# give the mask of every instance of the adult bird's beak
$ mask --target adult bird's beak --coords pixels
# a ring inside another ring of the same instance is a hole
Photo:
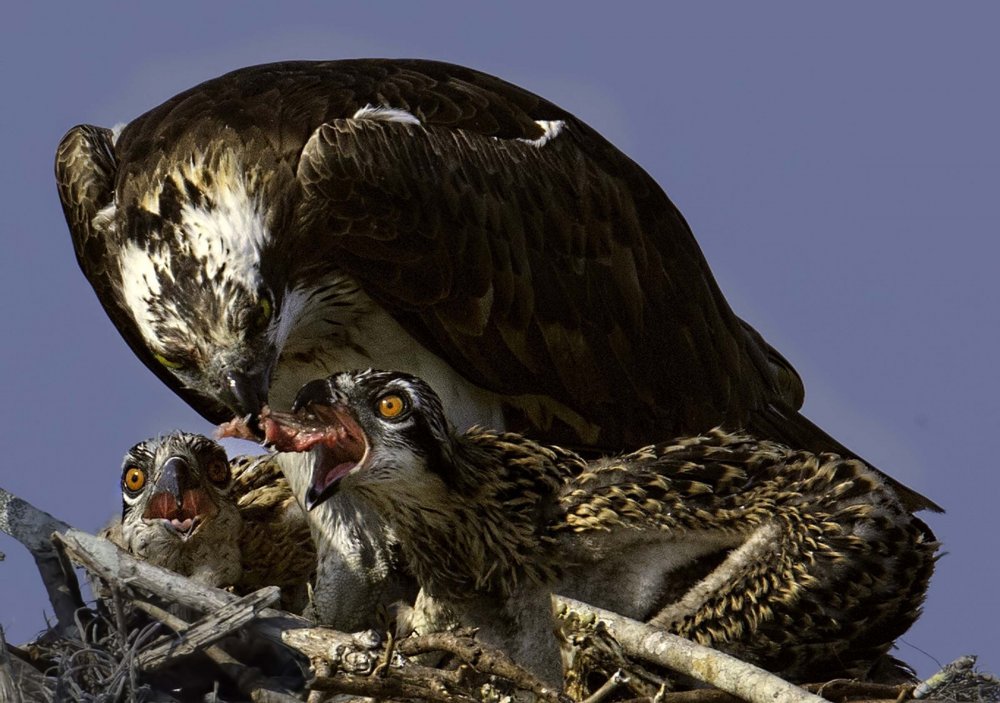
[[[248,423],[249,429],[258,436],[262,435],[258,419],[258,415],[267,401],[269,379],[266,373],[251,375],[232,369],[228,369],[223,373],[222,382],[222,398],[226,405],[230,407],[237,416],[249,416]]]

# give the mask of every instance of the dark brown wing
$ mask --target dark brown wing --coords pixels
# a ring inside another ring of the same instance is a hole
[[[656,184],[637,166],[572,116],[542,109],[537,119],[563,120],[562,130],[542,146],[529,142],[543,133],[533,120],[524,123],[521,135],[500,138],[471,129],[350,119],[336,120],[319,128],[303,149],[298,174],[306,194],[302,209],[314,235],[336,238],[338,265],[352,274],[408,331],[478,385],[506,395],[531,394],[550,396],[601,428],[599,444],[623,448],[723,423],[740,426],[770,400],[789,405],[801,401],[801,384],[791,368],[755,333],[749,335],[723,299],[685,221]]]
[[[360,60],[272,64],[242,69],[183,92],[127,125],[116,147],[122,162],[119,189],[142,180],[161,158],[177,158],[192,146],[224,139],[242,143],[246,158],[297,167],[298,182],[285,184],[284,172],[276,170],[270,200],[278,228],[276,249],[347,271],[415,337],[475,384],[509,397],[529,394],[536,400],[511,403],[511,427],[534,430],[545,439],[598,445],[617,450],[724,423],[738,427],[771,402],[798,408],[803,390],[793,369],[729,310],[683,217],[644,171],[586,125],[546,100],[494,77],[458,66],[419,60]],[[366,106],[406,111],[420,125],[354,118]],[[550,422],[553,409],[569,419],[574,429]],[[206,416],[205,400],[186,398]],[[176,382],[160,368],[153,369],[176,390]]]
[[[121,243],[115,239],[112,223],[97,217],[100,211],[113,204],[117,163],[111,130],[89,125],[81,125],[73,128],[64,136],[57,149],[55,164],[56,182],[65,217],[70,230],[78,263],[109,317],[132,351],[157,377],[205,417],[216,423],[229,419],[231,414],[209,400],[190,392],[151,355],[127,310],[123,307],[120,297],[120,281],[116,253]]]
[[[534,405],[521,398],[508,409],[511,428],[531,430],[539,438],[623,449],[717,426],[744,427],[806,449],[825,449],[834,441],[796,413],[803,396],[801,381],[785,360],[729,310],[683,217],[646,173],[586,125],[542,98],[488,75],[453,65],[418,60],[358,60],[272,64],[242,69],[183,92],[129,124],[115,147],[121,164],[119,188],[140,178],[180,140],[199,144],[221,138],[242,142],[248,157],[297,169],[298,180],[289,184],[275,171],[275,222],[291,224],[277,232],[279,249],[309,259],[312,266],[345,269],[416,338],[475,384],[510,397],[525,393],[543,399]],[[90,230],[114,160],[94,146],[93,128],[78,128],[59,149],[60,190],[84,271],[128,344],[153,372],[211,421],[225,420],[222,408],[185,390],[151,359],[116,300],[107,277],[105,233]],[[420,125],[353,118],[358,110],[368,105],[408,111]],[[570,429],[546,417],[554,409],[569,409],[583,418]],[[539,121],[564,124],[548,142],[530,144],[547,133]]]
[[[337,118],[316,129],[301,152],[297,174],[304,191],[302,221],[313,239],[335,238],[337,264],[351,273],[408,331],[474,383],[505,395],[530,394],[551,397],[601,429],[591,444],[619,450],[719,425],[747,428],[769,438],[816,451],[850,452],[797,412],[805,397],[801,379],[786,359],[729,309],[685,220],[655,182],[642,169],[586,125],[550,103],[503,81],[461,68],[423,62],[404,62],[348,101],[350,108],[369,104],[408,110],[421,124]],[[527,414],[512,421],[552,441],[574,441],[572,435]],[[938,506],[890,479],[913,509]],[[563,126],[542,144],[543,120]]]

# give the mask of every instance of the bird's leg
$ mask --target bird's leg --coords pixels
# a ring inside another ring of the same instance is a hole
[[[767,563],[772,555],[781,549],[780,528],[776,523],[771,522],[760,526],[738,547],[727,556],[724,561],[703,579],[688,590],[683,597],[660,610],[649,622],[654,625],[669,629],[675,624],[696,613],[705,606],[706,602],[739,581],[739,577],[751,565]]]

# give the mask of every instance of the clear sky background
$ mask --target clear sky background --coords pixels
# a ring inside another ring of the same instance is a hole
[[[584,119],[648,170],[685,214],[733,308],[794,363],[807,384],[806,415],[879,467],[945,506],[948,514],[925,516],[945,546],[922,618],[901,641],[898,655],[926,675],[960,654],[979,653],[982,667],[1000,672],[998,532],[1000,469],[993,445],[1000,430],[1000,285],[997,274],[1000,227],[1000,5],[982,2],[782,3],[608,3],[531,2],[339,3],[173,3],[9,3],[0,30],[0,242],[0,352],[4,446],[0,485],[80,528],[95,529],[120,508],[119,467],[124,450],[142,438],[175,428],[210,432],[210,428],[141,366],[112,327],[76,264],[51,175],[54,150],[65,130],[80,122],[109,126],[132,118],[193,84],[242,66],[279,60],[374,56],[431,58],[469,65],[538,92]],[[20,545],[6,538],[0,540],[0,622],[15,643],[40,630],[48,605],[33,563]]]

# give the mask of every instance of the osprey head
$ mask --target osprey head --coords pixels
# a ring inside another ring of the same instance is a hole
[[[181,541],[185,542],[194,537],[204,525],[210,523],[223,511],[233,512],[234,508],[228,496],[231,483],[231,472],[225,452],[219,444],[203,436],[179,432],[141,442],[130,449],[123,461],[121,485],[123,500],[123,528],[129,542],[139,539],[145,543]]]
[[[306,466],[312,470],[303,504],[310,511],[337,493],[342,484],[360,487],[375,493],[385,490],[419,492],[430,474],[450,462],[453,451],[453,436],[436,393],[421,379],[401,372],[368,370],[341,373],[305,384],[296,397],[292,414],[265,412],[261,421],[268,441],[281,451],[310,452]]]
[[[189,153],[162,160],[148,177],[123,184],[123,201],[101,212],[106,228],[118,229],[120,246],[117,257],[121,285],[118,294],[154,359],[185,387],[234,415],[256,414],[267,400],[271,375],[289,329],[282,322],[284,290],[275,290],[269,285],[262,266],[271,237],[265,201],[258,182],[263,178],[259,168],[238,166],[242,161],[231,151],[218,146],[207,154]],[[277,257],[271,256],[268,263],[273,269]]]

